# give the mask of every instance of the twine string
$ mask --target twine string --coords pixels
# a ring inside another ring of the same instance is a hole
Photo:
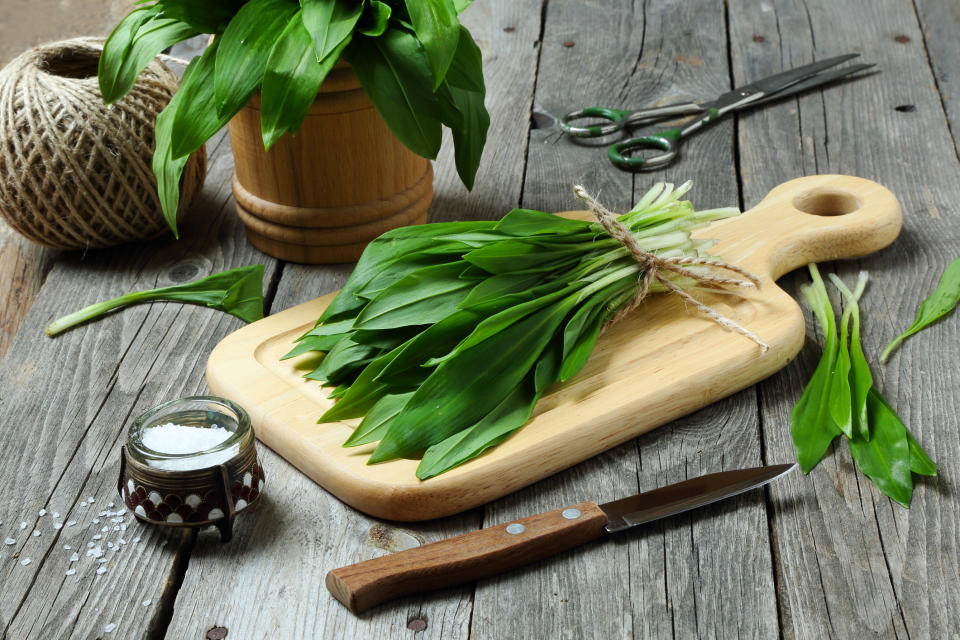
[[[0,72],[0,171],[0,216],[19,233],[40,244],[69,250],[102,247],[151,238],[166,232],[167,226],[160,208],[152,166],[155,120],[177,89],[177,77],[157,60],[151,61],[127,96],[108,106],[103,104],[97,80],[97,64],[102,48],[102,39],[79,38],[38,46],[23,53]],[[203,182],[206,155],[201,150],[187,164],[181,184],[183,213]]]
[[[651,285],[654,281],[696,308],[714,322],[753,341],[765,352],[770,348],[760,337],[735,321],[721,314],[707,304],[702,303],[665,276],[665,272],[672,272],[691,279],[701,285],[711,288],[721,288],[729,286],[755,289],[759,287],[759,279],[749,272],[735,265],[712,259],[688,256],[662,258],[643,249],[634,234],[618,220],[618,216],[607,209],[581,186],[575,185],[574,193],[589,206],[591,212],[608,234],[624,246],[641,267],[638,290],[635,296],[604,323],[602,328],[604,332],[637,308],[649,294]],[[697,266],[735,274],[743,278],[740,279],[696,271],[689,268]]]

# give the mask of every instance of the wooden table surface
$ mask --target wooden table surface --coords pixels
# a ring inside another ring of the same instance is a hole
[[[167,532],[124,519],[125,531],[100,512],[121,508],[115,490],[119,450],[131,417],[165,400],[205,392],[204,367],[211,348],[241,322],[209,309],[169,304],[136,307],[50,340],[41,333],[48,321],[84,305],[128,291],[189,280],[224,268],[264,263],[267,310],[279,311],[339,287],[351,267],[311,267],[275,261],[249,246],[232,208],[230,142],[221,131],[209,144],[210,164],[204,193],[183,226],[183,239],[81,254],[42,250],[0,228],[0,537],[16,541],[0,547],[0,626],[3,638],[223,638],[209,629],[223,626],[231,638],[730,638],[952,638],[960,626],[957,482],[960,336],[955,315],[911,340],[884,366],[873,366],[878,385],[940,467],[939,478],[919,480],[910,511],[894,504],[854,469],[847,447],[838,445],[808,477],[796,472],[763,490],[644,527],[481,583],[395,602],[356,617],[328,595],[322,583],[327,570],[394,550],[586,499],[607,500],[707,472],[795,460],[787,422],[790,410],[817,362],[821,337],[807,312],[809,339],[798,359],[765,382],[512,495],[459,516],[410,526],[378,522],[340,503],[267,449],[262,451],[267,491],[258,509],[240,516],[234,541],[222,546],[214,535]],[[456,178],[449,144],[437,161],[432,220],[497,218],[516,205],[550,211],[577,208],[570,186],[580,181],[614,207],[627,208],[653,180],[696,181],[690,197],[700,208],[736,204],[747,209],[778,183],[808,173],[845,173],[874,179],[894,190],[904,209],[904,232],[891,248],[862,260],[821,265],[851,282],[860,268],[871,271],[871,284],[863,300],[865,349],[873,363],[882,346],[911,322],[917,305],[960,249],[959,86],[951,75],[960,63],[960,4],[938,0],[695,0],[479,0],[462,16],[484,51],[492,129],[475,190],[468,194]],[[691,139],[680,162],[659,173],[631,175],[610,168],[602,149],[572,145],[542,116],[585,105],[631,106],[707,97],[765,74],[850,51],[878,64],[881,73],[733,117]],[[780,281],[792,294],[807,277],[799,272]],[[105,548],[105,564],[85,555],[90,541]]]

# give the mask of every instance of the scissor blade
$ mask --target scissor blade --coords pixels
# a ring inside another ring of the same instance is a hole
[[[751,103],[750,106],[755,106],[784,98],[804,92],[816,87],[826,85],[865,70],[874,68],[876,64],[862,64],[852,65],[828,72],[818,74],[792,85],[787,88],[773,94]]]
[[[721,472],[702,476],[615,501],[599,505],[608,517],[607,532],[614,532],[670,516],[718,501],[764,485],[793,470],[797,464],[785,464]]]
[[[859,56],[861,54],[846,54],[771,75],[746,85],[738,87],[734,90],[738,92],[761,93],[767,95],[780,91],[792,85],[831,67],[836,66],[844,62]]]

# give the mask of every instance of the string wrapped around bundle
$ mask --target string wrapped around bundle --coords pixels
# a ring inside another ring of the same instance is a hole
[[[159,203],[152,166],[155,120],[177,90],[178,78],[159,61],[151,61],[127,96],[108,106],[104,105],[98,88],[97,67],[102,45],[90,39],[73,39],[39,46],[19,56],[0,72],[0,214],[11,227],[34,242],[55,248],[74,249],[98,248],[154,238],[168,229]],[[202,147],[187,163],[181,185],[181,206],[177,217],[182,216],[203,184],[207,158]]]

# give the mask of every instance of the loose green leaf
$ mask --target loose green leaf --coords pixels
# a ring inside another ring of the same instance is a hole
[[[190,25],[173,18],[164,17],[164,5],[160,3],[135,9],[121,21],[106,40],[98,64],[98,77],[100,90],[105,104],[110,104],[126,95],[133,87],[141,71],[160,53],[168,47],[200,33]]]
[[[216,57],[214,84],[215,107],[217,115],[228,119],[247,103],[261,82],[273,46],[297,10],[297,5],[287,0],[250,0],[238,11],[224,31],[221,44]],[[182,154],[184,149],[175,143],[175,154]]]
[[[906,507],[910,506],[912,495],[911,458],[906,429],[897,415],[882,398],[875,389],[871,389],[866,400],[871,426],[871,437],[868,442],[857,436],[850,440],[850,451],[860,470],[871,479],[878,488],[897,502]]]
[[[311,37],[304,25],[299,11],[291,19],[275,44],[268,58],[262,81],[261,100],[261,129],[265,148],[269,150],[284,133],[296,134],[312,105],[323,81],[339,57],[339,53],[347,44],[346,40],[342,41],[329,56],[323,57],[319,63],[313,52]]]
[[[432,89],[436,90],[444,78],[452,62],[457,50],[460,34],[456,8],[452,0],[404,0],[417,37],[423,44],[432,71],[433,81]]]
[[[834,274],[830,274],[831,280],[844,297],[845,307],[841,322],[840,336],[843,341],[842,348],[847,351],[846,358],[850,392],[850,404],[851,434],[858,433],[865,442],[870,439],[867,404],[867,395],[873,384],[872,375],[863,351],[860,339],[860,318],[858,302],[865,288],[867,280],[867,272],[860,272],[856,289],[852,291]],[[853,321],[850,331],[849,347],[847,346],[846,337],[851,317]],[[835,375],[840,375],[839,367]]]
[[[340,54],[350,41],[355,27],[364,10],[364,2],[360,0],[345,1],[341,0],[301,0],[303,23],[311,38],[316,61],[325,62],[329,60],[330,68],[336,62]]]
[[[449,91],[454,103],[462,118],[462,125],[451,128],[455,149],[455,159],[458,175],[468,190],[472,190],[483,152],[489,127],[490,120],[484,104],[484,94],[465,90],[450,86]]]
[[[799,463],[804,473],[809,473],[822,458],[835,438],[843,432],[835,421],[831,409],[831,380],[838,356],[839,344],[835,317],[821,277],[815,265],[809,265],[814,284],[802,289],[822,328],[825,336],[825,344],[821,358],[809,382],[791,413],[790,424],[791,434],[797,453]]]
[[[441,143],[440,105],[434,93],[428,64],[421,44],[410,34],[398,28],[390,28],[379,38],[357,37],[345,52],[355,74],[380,115],[400,141],[415,153],[426,158],[435,159]]]
[[[881,353],[880,360],[883,364],[902,341],[934,323],[955,308],[960,300],[960,258],[956,258],[946,269],[942,275],[938,285],[932,294],[922,302],[918,310],[916,318],[911,326],[902,334],[893,340]]]
[[[457,48],[449,69],[446,74],[445,79],[451,86],[474,92],[485,93],[485,86],[482,68],[482,53],[467,28],[461,25],[459,29]]]
[[[907,429],[907,438],[910,451],[910,466],[911,472],[919,475],[932,476],[937,476],[937,465],[920,446],[909,431]]]
[[[224,271],[189,283],[137,292],[132,292],[119,297],[92,305],[54,321],[46,329],[47,335],[54,336],[72,327],[101,316],[114,309],[138,303],[163,300],[203,305],[226,312],[250,323],[263,318],[262,282],[264,267],[258,264]]]

